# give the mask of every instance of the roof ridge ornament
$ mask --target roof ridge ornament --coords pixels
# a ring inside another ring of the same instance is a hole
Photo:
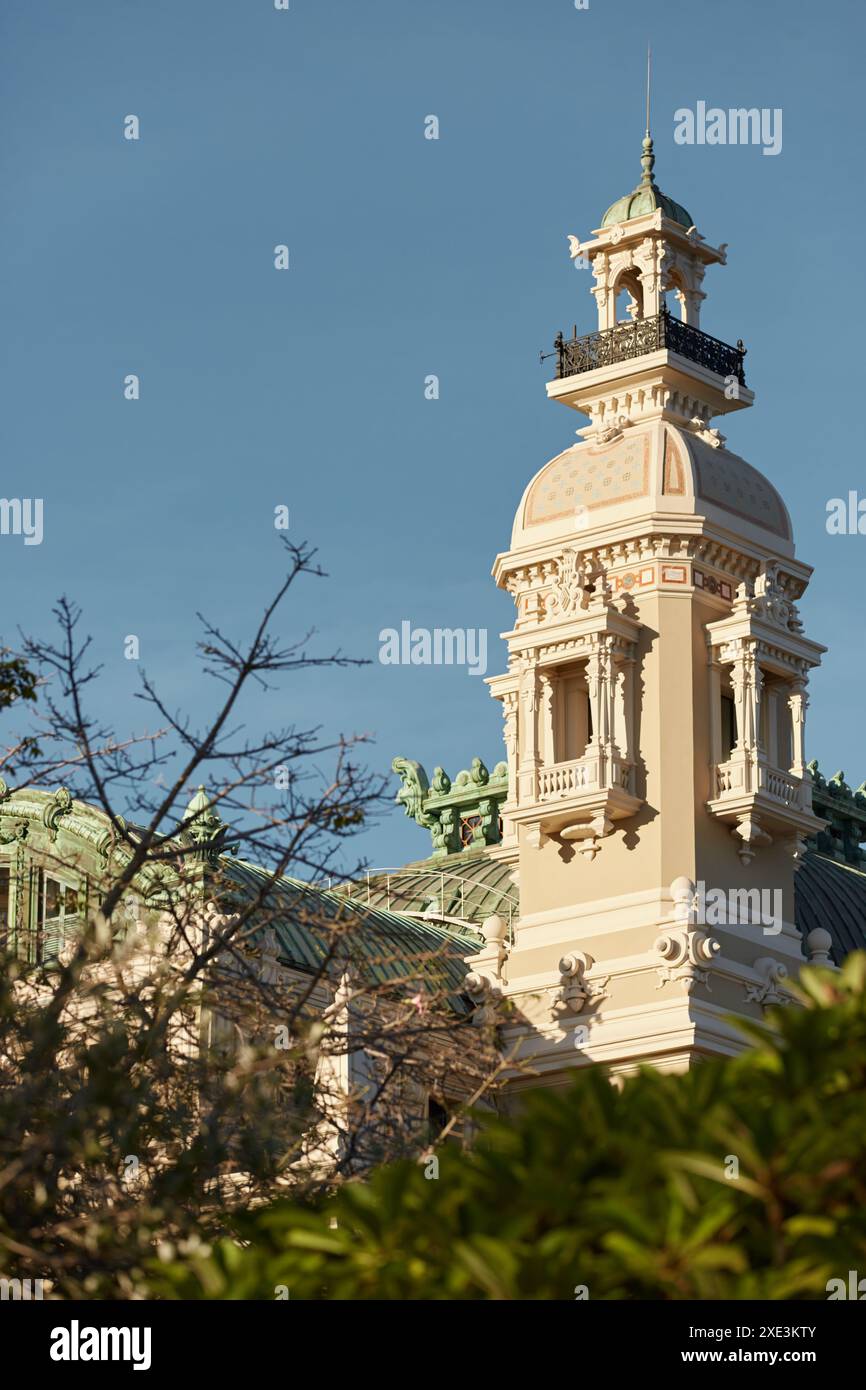
[[[508,794],[508,764],[502,760],[490,771],[479,757],[473,757],[469,769],[461,770],[452,781],[442,767],[436,768],[430,782],[421,763],[401,757],[392,759],[392,770],[400,777],[401,785],[394,800],[404,808],[405,814],[431,833],[434,857],[499,844],[501,840],[500,809]]]

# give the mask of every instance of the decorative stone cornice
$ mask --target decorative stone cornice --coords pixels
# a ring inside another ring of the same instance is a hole
[[[563,547],[562,540],[541,545],[532,557],[515,553],[499,555],[493,572],[498,584],[512,595],[518,607],[517,628],[524,622],[537,623],[550,615],[543,592],[571,582],[602,574],[611,582],[617,569],[662,560],[695,560],[712,569],[714,578],[730,582],[733,591],[745,583],[743,598],[753,601],[767,616],[789,604],[794,611],[788,615],[797,621],[795,604],[805,591],[812,570],[796,561],[773,562],[745,547],[738,549],[712,537],[663,528],[583,547],[578,538]]]

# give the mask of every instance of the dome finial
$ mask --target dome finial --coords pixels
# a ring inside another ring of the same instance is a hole
[[[641,186],[654,187],[653,171],[655,160],[653,148],[653,141],[648,131],[642,143],[642,153],[641,162],[642,172]]]
[[[651,79],[651,48],[648,42],[647,51],[646,111],[646,122],[645,135],[642,145],[642,152],[641,165],[643,173],[641,183],[645,186],[653,186],[654,153],[650,125]]]
[[[642,176],[638,185],[631,193],[619,199],[608,208],[601,222],[602,229],[640,217],[660,209],[664,216],[687,229],[693,226],[694,220],[685,208],[663,193],[655,183],[654,174],[655,157],[651,128],[651,46],[647,44],[647,71],[645,108],[646,120],[645,134],[643,139],[641,160]]]

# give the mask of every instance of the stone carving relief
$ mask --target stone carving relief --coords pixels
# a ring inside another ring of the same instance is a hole
[[[804,630],[797,606],[788,596],[780,579],[780,566],[774,562],[767,562],[753,582],[744,581],[738,586],[734,604],[734,612],[752,614],[783,630],[799,634]]]
[[[580,551],[572,546],[564,551],[557,564],[557,573],[549,606],[550,611],[566,615],[573,614],[577,609],[585,610],[589,607],[591,595],[591,572]]]

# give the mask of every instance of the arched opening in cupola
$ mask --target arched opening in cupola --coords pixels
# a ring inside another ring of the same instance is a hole
[[[662,301],[672,316],[684,322],[688,322],[689,314],[685,280],[678,269],[671,269],[664,280]]]
[[[614,291],[615,317],[616,323],[628,323],[644,318],[644,295],[641,275],[637,267],[630,267],[622,273],[616,283]]]

